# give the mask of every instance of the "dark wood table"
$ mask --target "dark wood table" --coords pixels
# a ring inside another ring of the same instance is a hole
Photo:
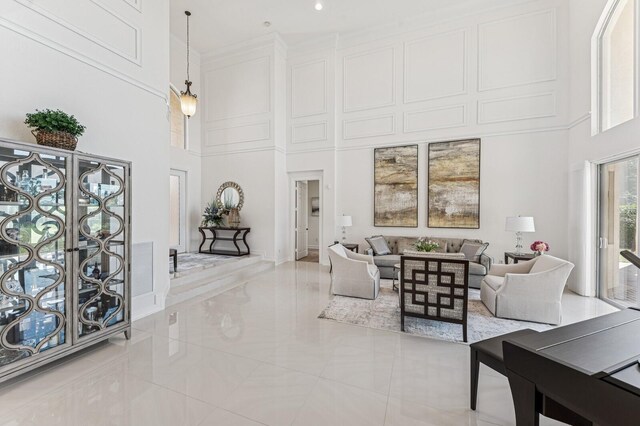
[[[520,261],[526,261],[531,260],[537,256],[533,253],[527,253],[517,254],[514,252],[505,252],[504,254],[504,258],[505,264],[509,264],[509,259],[512,259],[514,264],[516,264]]]
[[[177,254],[177,250],[175,249],[170,249],[169,252],[169,257],[173,258],[174,272],[174,273],[177,272],[177,261],[178,263]]]
[[[199,248],[199,253],[214,254],[230,256],[245,256],[250,254],[250,249],[246,240],[247,236],[251,229],[246,227],[230,228],[232,227],[199,227],[199,231],[202,237],[202,241]],[[215,242],[226,241],[232,242],[235,247],[235,250],[223,249],[218,249],[214,248]],[[203,247],[208,240],[211,240],[208,249],[203,249]],[[244,249],[238,244],[240,243],[244,245]],[[207,236],[208,231],[212,236]]]
[[[356,253],[359,253],[359,246],[358,244],[350,243],[342,243],[343,246],[347,249],[352,251]]]

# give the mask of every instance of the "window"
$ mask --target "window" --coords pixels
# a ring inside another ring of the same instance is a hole
[[[600,297],[620,307],[636,306],[640,300],[638,292],[640,288],[640,271],[620,254],[622,250],[629,250],[637,255],[640,243],[640,232],[638,210],[638,200],[640,193],[640,156],[632,157],[600,165],[600,209],[599,216],[600,220],[599,261],[599,293]]]
[[[594,75],[598,81],[594,91],[594,133],[605,131],[634,118],[637,111],[637,68],[638,4],[640,0],[610,0],[599,22],[594,38],[594,46],[596,57],[596,68]]]
[[[182,112],[179,93],[172,87],[169,92],[170,125],[171,137],[171,147],[186,149],[186,118]]]

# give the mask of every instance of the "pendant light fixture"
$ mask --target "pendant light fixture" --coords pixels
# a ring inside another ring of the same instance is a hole
[[[190,118],[191,116],[195,114],[197,105],[197,95],[191,93],[190,86],[191,88],[192,83],[190,80],[190,43],[189,20],[190,15],[191,17],[191,12],[185,10],[185,14],[187,17],[187,78],[185,81],[186,87],[186,91],[181,93],[180,99],[181,101],[181,109],[184,115]]]

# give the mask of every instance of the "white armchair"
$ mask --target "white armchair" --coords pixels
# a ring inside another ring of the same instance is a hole
[[[529,261],[506,265],[493,265],[481,284],[481,300],[490,311],[497,317],[553,324],[560,324],[562,316],[561,298],[565,285],[574,265],[567,261],[548,255],[542,255]]]
[[[380,284],[380,273],[373,260],[373,256],[358,254],[346,249],[340,244],[336,244],[328,248],[329,257],[331,264],[332,290],[333,294],[338,295],[368,299],[376,299],[379,292]]]

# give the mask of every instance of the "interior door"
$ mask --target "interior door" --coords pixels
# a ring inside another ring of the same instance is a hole
[[[170,172],[170,204],[169,208],[170,216],[169,238],[171,248],[175,249],[180,253],[187,252],[186,237],[186,172],[172,169]]]
[[[623,250],[629,250],[638,255],[639,228],[637,208],[638,204],[639,176],[638,170],[640,155],[613,162],[600,165],[599,234],[599,270],[598,276],[600,297],[620,307],[624,307],[637,305],[640,300],[638,296],[639,286],[639,270],[619,254]]]
[[[308,185],[306,181],[298,181],[296,184],[296,215],[295,222],[296,226],[295,230],[296,234],[296,261],[307,256],[308,256]]]

